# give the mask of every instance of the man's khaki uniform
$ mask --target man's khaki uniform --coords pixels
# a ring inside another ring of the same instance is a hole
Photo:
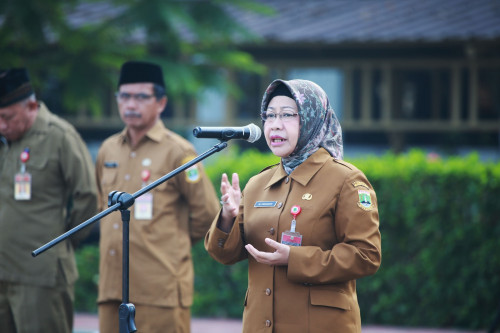
[[[220,206],[212,184],[199,163],[162,184],[150,192],[153,196],[153,219],[138,219],[134,218],[137,202],[131,207],[130,232],[130,285],[130,303],[162,307],[191,307],[193,296],[194,271],[191,256],[191,246],[205,235]],[[149,182],[154,181],[196,157],[195,150],[189,142],[166,128],[159,120],[134,149],[130,145],[127,139],[126,130],[107,139],[99,150],[96,166],[96,173],[99,192],[99,209],[104,210],[107,206],[108,194],[112,191],[120,191],[132,194],[140,189],[142,185],[141,173],[147,169],[151,175]],[[113,212],[100,222],[101,233],[100,240],[100,269],[98,302],[121,301],[122,297],[122,228],[121,213]],[[115,315],[118,321],[118,309]]]
[[[0,141],[0,332],[12,332],[2,325],[9,325],[3,316],[11,310],[19,332],[53,332],[71,332],[73,313],[73,286],[78,276],[74,256],[73,244],[87,235],[89,228],[82,230],[66,240],[34,258],[30,255],[32,251],[88,219],[96,213],[96,190],[92,160],[84,143],[79,135],[71,125],[49,112],[45,105],[41,104],[37,117],[33,125],[20,140],[8,143],[5,139]],[[20,153],[28,147],[30,157],[26,164],[26,171],[32,175],[31,200],[15,200],[14,187],[14,179],[21,167]],[[58,298],[62,294],[63,308],[58,308],[62,303],[53,303],[50,297]],[[20,303],[19,308],[12,310],[7,307]],[[29,295],[24,291],[23,286],[29,288]],[[42,296],[37,297],[38,290]]]

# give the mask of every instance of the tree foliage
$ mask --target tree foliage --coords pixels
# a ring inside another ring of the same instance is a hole
[[[268,7],[246,0],[193,1],[187,0],[113,0],[103,1],[81,0],[5,0],[0,3],[0,63],[2,68],[17,67],[27,67],[39,96],[57,96],[55,103],[67,112],[100,114],[105,107],[106,99],[115,88],[121,63],[128,60],[149,60],[162,64],[169,95],[175,97],[196,95],[203,87],[210,86],[236,93],[235,88],[227,83],[225,76],[227,70],[238,70],[260,73],[264,72],[264,67],[256,62],[250,55],[237,49],[236,42],[258,42],[257,38],[245,29],[231,14],[237,11],[256,11],[263,14],[270,14]]]

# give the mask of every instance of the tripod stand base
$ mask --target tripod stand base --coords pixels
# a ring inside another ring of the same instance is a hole
[[[137,331],[134,320],[135,318],[135,307],[133,304],[129,303],[125,304],[126,303],[122,303],[119,308],[119,333],[130,333],[135,332]]]

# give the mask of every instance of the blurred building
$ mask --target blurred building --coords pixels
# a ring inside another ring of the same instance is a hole
[[[489,147],[499,152],[500,128],[500,0],[411,0],[343,1],[321,0],[309,1],[287,0],[259,0],[275,10],[275,15],[264,15],[232,10],[239,21],[260,38],[261,42],[239,45],[270,69],[264,77],[240,73],[228,73],[228,78],[244,92],[241,98],[232,98],[215,91],[207,90],[196,100],[181,104],[174,101],[164,120],[188,137],[195,126],[239,126],[253,122],[260,125],[259,113],[261,98],[266,87],[275,78],[300,78],[313,80],[324,88],[341,120],[346,145],[380,145],[400,152],[410,145],[439,145],[452,150],[459,146]]]

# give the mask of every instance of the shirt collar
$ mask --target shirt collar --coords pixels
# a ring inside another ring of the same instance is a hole
[[[295,170],[289,175],[292,179],[305,186],[326,162],[328,160],[332,158],[330,154],[323,148],[319,149],[305,160],[305,161],[295,168]],[[280,167],[276,168],[274,174],[264,188],[268,188],[282,180],[284,178],[288,176],[280,162]]]
[[[44,133],[48,131],[49,129],[49,119],[47,118],[49,114],[49,110],[43,102],[39,102],[39,108],[37,112],[37,114],[32,126],[30,128],[23,136],[23,137],[27,137],[33,133]]]
[[[165,132],[165,126],[162,120],[160,118],[151,129],[146,133],[145,138],[147,138],[151,140],[156,142],[160,142]],[[122,143],[124,143],[128,142],[128,138],[127,133],[128,128],[126,126],[120,133],[119,137],[120,137]]]

